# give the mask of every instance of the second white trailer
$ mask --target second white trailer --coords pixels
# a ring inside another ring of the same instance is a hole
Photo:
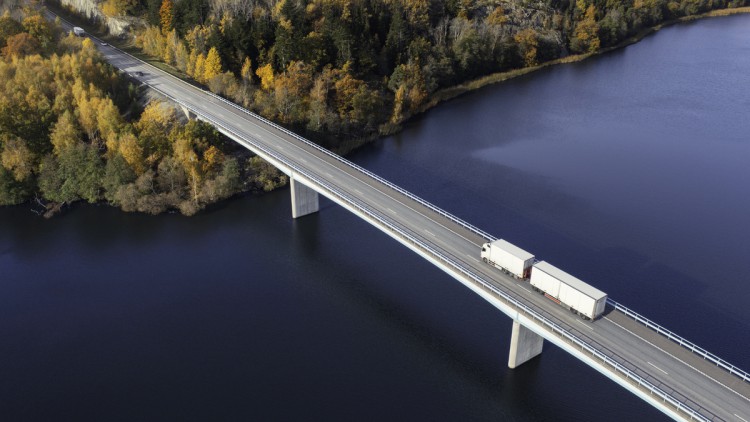
[[[607,295],[599,290],[575,277],[546,262],[542,261],[533,265],[533,270],[531,275],[530,284],[538,291],[545,294],[553,300],[567,307],[573,312],[579,314],[587,319],[594,319],[600,316],[605,310]]]

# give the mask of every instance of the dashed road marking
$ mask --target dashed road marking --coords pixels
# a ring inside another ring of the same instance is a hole
[[[392,213],[397,215],[398,213],[394,210],[388,207],[387,210]]]
[[[473,260],[477,262],[479,262],[479,258],[478,260],[475,256],[467,254],[466,255],[466,256]]]
[[[588,324],[582,321],[578,320],[575,321],[577,322],[590,330],[594,331],[594,328]]]
[[[428,234],[434,237],[438,237],[435,234],[425,229],[424,231]]]
[[[745,422],[749,422],[748,421],[735,413],[734,416],[735,416],[739,419]]]
[[[662,369],[658,367],[652,363],[650,362],[646,362],[650,365],[660,371],[666,375],[668,375],[668,373]]]

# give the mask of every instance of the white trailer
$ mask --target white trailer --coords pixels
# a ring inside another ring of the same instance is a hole
[[[74,35],[78,36],[80,37],[85,36],[85,31],[83,28],[79,27],[74,27],[73,30]]]
[[[557,303],[570,309],[573,313],[578,314],[583,318],[592,320],[600,316],[605,310],[607,295],[592,286],[546,262],[542,261],[533,265],[530,283],[535,290],[545,295]]]
[[[490,243],[486,243],[482,246],[481,257],[485,263],[488,263],[517,278],[524,279],[528,279],[534,260],[534,255],[502,239],[498,239]]]

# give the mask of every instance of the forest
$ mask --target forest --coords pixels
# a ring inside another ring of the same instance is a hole
[[[563,57],[600,51],[659,23],[712,10],[748,6],[746,0],[252,0],[93,0],[104,15],[130,21],[134,46],[174,67],[200,84],[333,150],[344,151],[353,143],[394,132],[409,117],[424,110],[436,93],[483,75],[530,67]],[[156,213],[177,209],[188,216],[219,200],[247,190],[270,190],[287,182],[287,177],[218,134],[212,127],[197,121],[185,121],[167,103],[144,101],[142,90],[102,60],[91,40],[64,33],[57,23],[46,21],[37,0],[13,1],[16,7],[0,19],[0,206],[30,202],[43,206],[47,214],[75,201],[107,202],[124,210]]]
[[[0,206],[30,202],[41,207],[40,213],[50,214],[67,204],[82,200],[92,203],[105,201],[126,211],[137,211],[155,214],[174,209],[190,216],[209,204],[239,192],[252,189],[269,190],[286,182],[285,177],[268,165],[221,136],[212,126],[198,121],[180,119],[174,108],[155,99],[142,108],[138,89],[103,60],[90,39],[63,33],[58,25],[43,18],[39,9],[26,8],[17,19],[6,13],[0,19],[0,43],[3,57],[0,64]]]
[[[665,21],[717,9],[747,6],[746,0],[325,0],[106,0],[106,14],[139,16],[143,25],[137,30],[136,45],[148,54],[163,60],[214,91],[335,150],[349,139],[368,138],[393,132],[406,118],[423,110],[435,92],[487,74],[532,66],[569,55],[594,52],[615,45],[649,27]]]

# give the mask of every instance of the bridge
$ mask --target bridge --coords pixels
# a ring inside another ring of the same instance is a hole
[[[604,316],[593,322],[586,322],[531,290],[527,282],[516,280],[480,261],[479,252],[482,244],[496,238],[347,160],[320,147],[287,130],[211,93],[184,82],[111,46],[99,44],[100,51],[109,62],[175,103],[190,117],[198,118],[213,125],[222,133],[267,161],[289,176],[293,219],[318,211],[320,194],[358,216],[447,273],[512,319],[511,345],[509,367],[514,368],[540,354],[545,340],[564,350],[675,420],[750,422],[750,374],[738,368],[610,299]]]

